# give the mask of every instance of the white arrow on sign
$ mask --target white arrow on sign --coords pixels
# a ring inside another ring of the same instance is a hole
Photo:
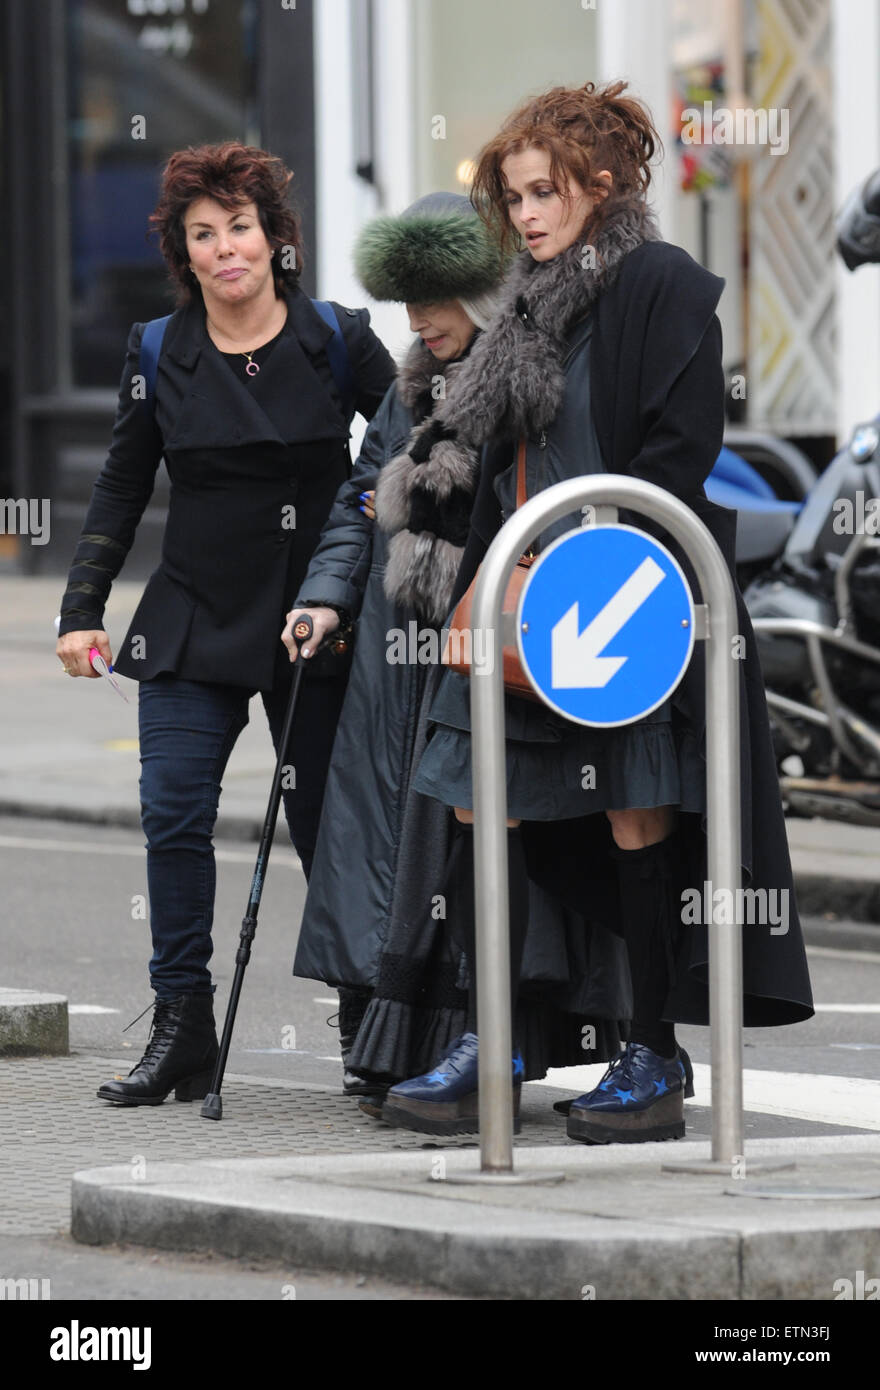
[[[602,657],[600,653],[632,617],[665,577],[663,569],[650,557],[646,557],[621,587],[595,616],[583,632],[579,632],[579,606],[577,601],[553,627],[551,635],[551,685],[556,689],[604,688],[629,657]]]

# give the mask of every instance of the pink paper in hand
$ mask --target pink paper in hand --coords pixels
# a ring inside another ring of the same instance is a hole
[[[128,698],[112,674],[101,654],[97,647],[91,647],[89,651],[89,660],[94,670],[104,677],[124,701],[128,703]]]

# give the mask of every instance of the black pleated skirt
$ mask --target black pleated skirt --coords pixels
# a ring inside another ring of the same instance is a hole
[[[605,810],[676,805],[683,811],[702,813],[705,808],[705,767],[694,732],[674,721],[671,699],[634,724],[607,729],[592,728],[567,720],[545,706],[507,694],[505,698],[508,817],[531,821],[552,821],[578,817]],[[469,679],[449,670],[443,676],[430,711],[430,739],[415,774],[414,789],[448,805],[472,809]]]

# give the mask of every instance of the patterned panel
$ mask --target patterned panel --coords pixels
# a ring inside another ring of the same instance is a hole
[[[756,0],[758,57],[753,76],[751,99],[754,107],[789,111],[788,151],[777,156],[764,149],[752,166],[750,210],[749,355],[749,421],[787,435],[833,434],[835,430],[835,366],[833,149],[829,59],[831,39],[830,0]]]

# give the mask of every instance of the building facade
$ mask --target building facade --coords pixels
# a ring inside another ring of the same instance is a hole
[[[108,441],[128,327],[172,308],[161,258],[145,234],[164,158],[177,147],[234,137],[269,147],[293,168],[307,246],[304,289],[351,305],[365,301],[351,270],[351,245],[365,220],[439,187],[468,192],[470,161],[521,98],[553,85],[624,77],[650,107],[666,147],[652,193],[665,238],[679,243],[728,282],[721,308],[726,367],[741,382],[739,419],[802,443],[820,464],[857,421],[880,411],[880,269],[848,275],[834,252],[834,215],[849,190],[880,164],[880,0],[719,0],[697,7],[679,0],[352,0],[7,0],[3,20],[1,182],[9,215],[0,224],[6,276],[0,278],[0,306],[8,330],[0,342],[0,488],[7,497],[51,499],[51,543],[37,548],[0,536],[23,569],[65,569]],[[154,564],[165,497],[161,477],[125,573],[142,574]],[[410,336],[402,307],[374,305],[373,324],[393,352]],[[704,138],[729,111],[733,139]]]

